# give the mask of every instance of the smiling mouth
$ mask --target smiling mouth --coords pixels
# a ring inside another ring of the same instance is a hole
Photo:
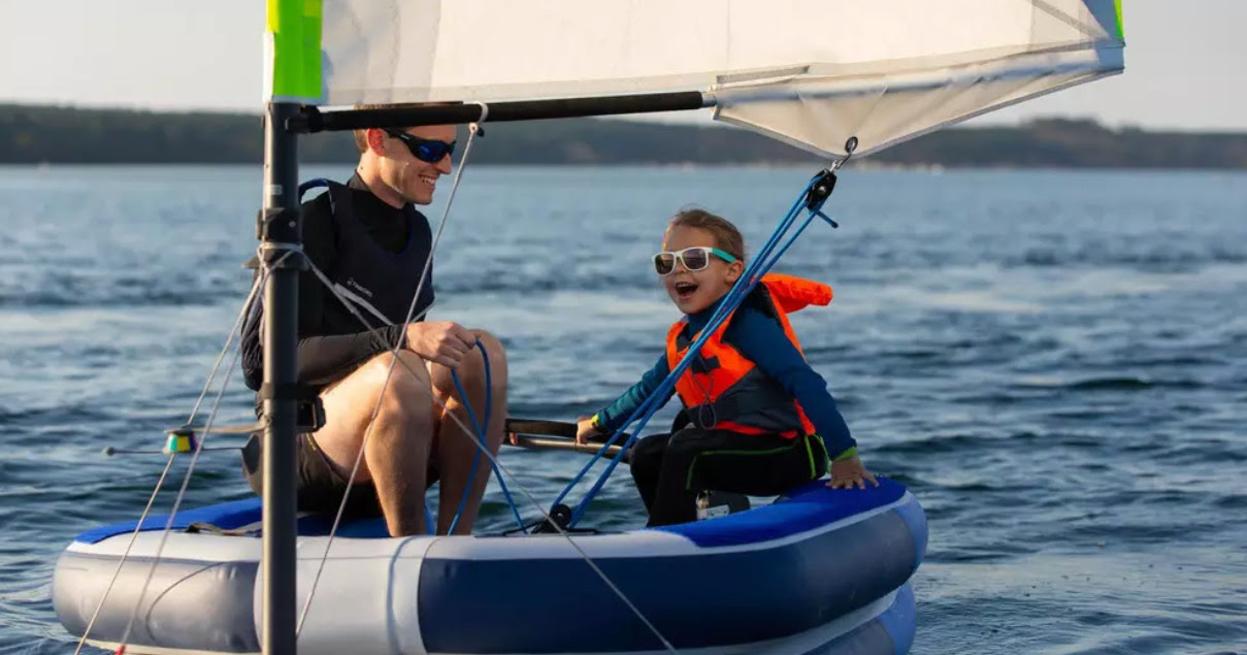
[[[676,282],[673,288],[680,299],[687,299],[695,293],[699,287],[696,283],[688,282]]]
[[[426,184],[431,187],[435,186],[437,177],[435,177],[420,175],[422,176],[418,176],[420,181]]]

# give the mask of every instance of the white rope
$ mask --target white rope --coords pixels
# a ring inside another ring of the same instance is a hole
[[[121,571],[129,556],[146,519],[150,512],[177,455],[170,454],[164,468],[131,535],[130,539],[104,592],[97,604],[73,655],[79,655],[87,640],[101,611],[119,576]],[[228,352],[236,335],[240,334],[239,330],[267,274],[257,276],[227,337],[225,345],[218,355],[187,421],[187,425],[192,424],[225,356]],[[199,446],[203,447],[201,438]]]
[[[391,360],[382,386],[377,396],[357,454],[348,477],[346,486],[332,525],[307,598],[302,609],[296,630],[296,640],[300,634],[319,584],[327,558],[339,527],[364,455],[366,444],[381,407],[381,401],[391,379],[406,331],[414,319],[415,310],[431,270],[433,258],[447,224],[450,211],[469,159],[472,147],[479,130],[476,123],[469,125],[469,137],[452,183],[451,191],[431,244],[429,253],[407,312],[403,325],[392,344],[386,344],[391,355]],[[326,287],[356,315],[373,335],[377,334],[370,324],[341,297],[331,283]],[[318,278],[325,282],[324,273],[317,272]],[[428,311],[427,306],[421,314]]]
[[[653,633],[670,652],[678,652],[671,644],[630,600],[563,529],[552,518],[531,492],[520,480],[516,474],[504,465],[482,444],[471,438],[472,433],[459,417],[448,411],[445,415],[449,417],[481,452],[503,473],[511,479],[513,486],[521,492],[529,502],[561,536],[565,538],[594,572]],[[336,515],[310,591],[301,613],[296,635],[300,634],[326,562],[333,538],[342,518],[346,502],[345,499],[340,505]],[[360,320],[381,343],[380,335],[372,328],[358,311],[351,309],[352,313]],[[447,409],[445,402],[434,393],[434,399],[443,410]],[[313,270],[322,281],[329,279],[312,264]],[[406,361],[398,362],[411,374],[415,374]],[[350,307],[344,298],[339,297],[340,301]],[[349,496],[349,485],[343,497]]]
[[[211,430],[232,373],[240,358],[242,349],[238,347],[226,373],[203,428],[204,436],[198,440],[162,533],[154,556],[119,643],[123,645],[127,642],[145,596],[160,560],[174,521],[186,494],[192,476]],[[260,250],[287,250],[273,265],[265,266],[263,273],[253,287],[253,294],[271,274],[272,270],[300,249],[288,247],[265,248]],[[227,345],[233,342],[234,335],[232,330]],[[245,305],[242,312],[245,316],[249,307]],[[249,323],[244,329],[251,328]],[[273,244],[278,246],[291,244]]]
[[[657,638],[669,652],[678,652],[674,647],[648,619],[610,579],[575,541],[548,513],[536,500],[532,493],[521,483],[516,475],[504,466],[488,449],[478,445],[481,452],[504,473],[512,479],[512,484],[521,491],[534,507],[536,507],[548,524],[556,530],[580,556],[593,571],[609,588]],[[470,434],[468,429],[456,415],[449,414],[450,418],[462,429],[464,434]],[[445,408],[444,402],[434,396],[440,405]]]
[[[323,571],[363,458],[365,446],[379,412],[381,398],[391,378],[396,364],[401,362],[408,373],[416,374],[397,354],[401,349],[402,338],[411,322],[420,318],[415,315],[415,309],[431,268],[433,257],[443,232],[475,139],[480,130],[476,122],[469,125],[469,137],[445,207],[424,268],[401,331],[395,343],[391,345],[391,361],[362,440],[331,528],[307,598],[301,611],[296,630],[296,640],[301,633],[319,584]],[[436,393],[433,397],[443,411],[443,415],[448,417],[459,427],[462,434],[501,471],[511,478],[512,483],[569,544],[604,583],[656,637],[669,652],[677,652],[675,648],[623,592],[553,519],[516,475],[500,463],[484,444],[472,438],[473,432],[454,414],[448,411],[445,402]],[[309,261],[309,265],[320,280],[368,329],[370,333],[379,338],[377,331],[336,290],[325,275]],[[484,121],[488,114],[488,104],[478,103],[482,109],[480,121]],[[420,315],[427,313],[427,306]]]
[[[202,431],[205,436],[198,441],[160,539],[156,552],[120,641],[123,646],[128,641],[141,606],[160,560],[174,521],[219,409],[233,369],[241,355],[239,348],[229,367]],[[569,544],[604,583],[647,627],[669,651],[676,652],[672,645],[566,532],[553,520],[531,492],[510,469],[503,465],[483,443],[469,440],[499,469]],[[387,344],[393,356],[381,392],[387,387],[395,366],[401,360],[397,355],[407,328],[429,311],[427,307],[417,317],[415,309],[431,269],[432,259],[447,223],[448,215],[462,178],[473,142],[480,130],[478,124],[469,125],[470,136],[445,209],[401,331],[393,344]],[[246,319],[254,298],[274,268],[292,254],[302,252],[301,244],[265,242],[259,248],[260,255],[274,250],[286,252],[273,265],[265,266],[253,285],[222,351],[214,362],[205,385],[193,407],[187,425],[193,423],[241,324]],[[380,393],[339,507],[307,599],[300,616],[296,634],[300,634],[308,613],[360,465],[366,441],[380,408]],[[110,582],[94,611],[74,654],[80,653],[100,612],[124,565],[172,465],[175,456],[171,455],[134,531]],[[318,278],[368,329],[382,344],[385,340],[334,287],[321,270],[311,266]],[[449,412],[445,402],[434,393],[434,398],[465,436],[471,437],[471,431],[457,416]],[[488,115],[488,106],[480,102],[482,122]],[[405,361],[403,367],[414,374]],[[253,320],[259,312],[251,312]],[[248,321],[246,329],[253,327]]]
[[[79,655],[84,647],[105,602],[111,592],[130,553],[159,492],[173,463],[175,455],[170,455],[163,470],[131,535],[125,550],[115,569],[103,594],[94,609],[82,636],[79,641],[73,655]]]

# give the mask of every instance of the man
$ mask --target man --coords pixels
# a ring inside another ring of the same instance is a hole
[[[372,333],[310,270],[299,276],[299,382],[316,390],[324,408],[324,427],[298,436],[298,490],[300,510],[336,512],[360,449],[364,452],[347,512],[357,515],[382,515],[392,537],[425,533],[424,497],[426,489],[438,480],[442,484],[436,522],[439,535],[448,531],[467,483],[477,449],[471,427],[464,404],[456,392],[450,371],[456,371],[478,418],[484,421],[486,365],[476,344],[485,347],[492,384],[486,444],[496,454],[504,433],[507,365],[504,349],[493,335],[448,321],[420,321],[434,298],[431,269],[420,286],[431,249],[431,230],[427,219],[412,206],[430,204],[439,178],[449,173],[456,130],[452,125],[413,128],[357,130],[354,137],[361,156],[355,175],[346,186],[331,184],[330,191],[303,205],[304,253],[377,330]],[[470,533],[491,469],[482,454],[455,533]],[[244,339],[244,364],[249,386],[258,390],[262,359],[258,326]],[[255,437],[244,450],[244,470],[254,490],[261,489],[260,442]],[[414,322],[404,330],[402,325],[419,286]],[[395,357],[386,346],[398,340],[403,344]]]

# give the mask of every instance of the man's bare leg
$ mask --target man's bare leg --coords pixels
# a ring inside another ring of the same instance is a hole
[[[478,451],[475,435],[463,432],[455,418],[471,431],[472,425],[455,389],[449,370],[439,364],[429,364],[434,391],[444,401],[446,409],[437,415],[438,424],[437,454],[440,473],[440,485],[438,517],[438,534],[446,534],[461,500],[474,457]],[[496,454],[503,439],[506,415],[507,364],[505,351],[497,339],[486,331],[473,330],[488,354],[492,389],[488,432],[486,442],[491,453]],[[485,392],[484,367],[479,351],[475,349],[462,360],[457,372],[479,422],[484,420]],[[474,477],[471,491],[455,529],[455,534],[470,534],[476,518],[484,491],[492,475],[489,459],[481,455]]]
[[[434,433],[434,407],[429,376],[423,359],[410,351],[400,351],[387,385],[385,380],[394,356],[387,352],[374,357],[322,394],[327,424],[313,435],[317,444],[342,476],[348,478],[362,444],[365,456],[353,482],[373,481],[390,536],[424,535],[424,499],[430,446]],[[380,408],[369,429],[369,423],[380,393]]]

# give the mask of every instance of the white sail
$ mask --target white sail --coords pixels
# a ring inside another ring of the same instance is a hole
[[[538,0],[323,0],[322,75],[326,102],[332,105],[437,101],[493,101],[697,90],[714,95],[717,119],[749,127],[818,153],[843,157],[846,138],[857,136],[859,155],[1014,102],[1122,71],[1123,49],[1119,2],[1110,0]]]

